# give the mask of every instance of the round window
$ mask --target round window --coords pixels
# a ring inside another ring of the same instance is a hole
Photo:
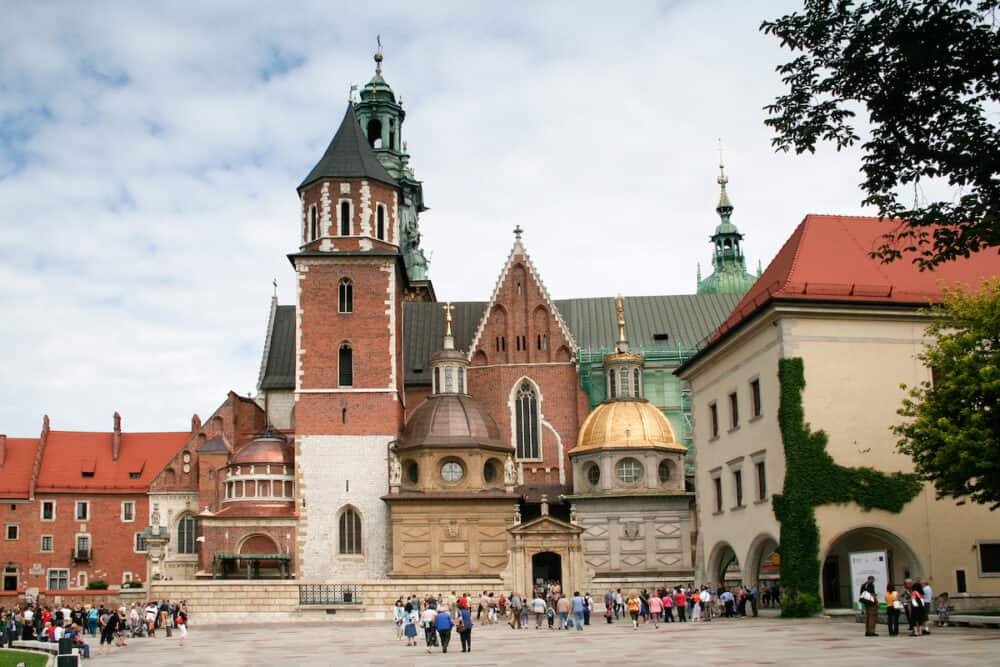
[[[669,460],[665,459],[660,462],[658,469],[658,474],[661,484],[670,481],[673,464]]]
[[[184,463],[188,463],[191,461],[191,457],[190,453],[186,452],[184,452],[183,457],[182,456],[183,460]]]
[[[620,481],[627,484],[635,483],[641,479],[643,472],[643,466],[639,461],[633,458],[626,458],[619,461],[616,465],[616,473]]]
[[[407,479],[410,483],[415,484],[419,481],[419,466],[416,462],[412,462],[412,461],[407,464],[406,469],[406,473]]]
[[[483,478],[486,483],[493,483],[497,477],[497,466],[496,462],[491,460],[485,463],[483,471]]]
[[[596,486],[600,480],[600,471],[599,467],[595,464],[591,464],[586,471],[586,476],[589,483]]]
[[[447,482],[456,482],[462,479],[464,475],[464,470],[462,465],[456,461],[448,461],[441,465],[441,477]]]

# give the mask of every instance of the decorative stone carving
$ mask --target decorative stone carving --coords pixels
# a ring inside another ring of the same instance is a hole
[[[632,540],[638,539],[640,534],[640,526],[639,522],[628,521],[624,523],[623,532],[625,539]]]
[[[389,456],[389,481],[390,487],[396,487],[393,489],[398,491],[399,484],[401,484],[402,472],[402,467],[398,455],[393,451]]]
[[[512,486],[517,483],[517,471],[512,456],[508,455],[504,465],[504,471],[505,485]]]

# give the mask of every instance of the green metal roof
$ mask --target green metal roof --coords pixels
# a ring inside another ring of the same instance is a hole
[[[680,295],[625,297],[628,341],[636,348],[669,347],[693,348],[699,346],[727,317],[741,298],[740,294]],[[431,382],[429,361],[431,354],[440,348],[444,332],[444,317],[441,303],[406,302],[403,310],[405,383],[419,385]],[[612,296],[554,301],[556,306],[581,349],[611,348],[617,337],[615,300]],[[295,306],[278,306],[261,389],[290,389],[294,387]],[[453,314],[453,332],[457,349],[468,350],[488,302],[455,302]]]

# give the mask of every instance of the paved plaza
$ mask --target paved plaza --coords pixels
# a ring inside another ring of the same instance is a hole
[[[886,662],[908,665],[965,666],[1000,663],[1000,630],[944,628],[925,638],[886,637],[884,626],[879,626],[880,638],[863,638],[863,626],[844,619],[817,619],[789,621],[764,617],[756,619],[716,620],[706,623],[671,624],[655,629],[649,624],[635,632],[628,623],[590,625],[583,632],[535,630],[514,631],[504,624],[474,627],[472,654],[462,654],[456,636],[446,656],[437,649],[429,656],[422,644],[414,648],[394,639],[394,628],[384,623],[336,623],[302,626],[278,625],[229,628],[192,628],[186,646],[179,647],[177,637],[133,640],[110,656],[100,656],[91,664],[162,666],[199,665],[418,665],[441,664],[524,666],[624,664],[660,665],[679,664],[716,665],[856,665]]]

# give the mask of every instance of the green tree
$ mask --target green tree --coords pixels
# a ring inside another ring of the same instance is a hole
[[[1000,2],[980,0],[805,0],[803,11],[762,23],[761,30],[778,38],[796,57],[776,68],[789,90],[767,106],[766,124],[776,131],[772,143],[778,151],[814,152],[819,141],[832,142],[838,151],[862,140],[854,126],[857,111],[867,114],[868,132],[862,147],[863,204],[876,207],[880,217],[893,219],[874,255],[887,263],[912,252],[921,271],[985,248],[1000,246],[1000,128],[996,106],[1000,99],[1000,22],[996,12]],[[923,183],[946,184],[953,197],[921,202],[916,196]]]
[[[935,485],[939,497],[948,496],[1000,508],[1000,278],[994,278],[983,283],[978,291],[966,291],[958,287],[948,290],[942,304],[930,309],[932,320],[925,333],[932,341],[917,358],[933,370],[933,380],[911,388],[897,413],[908,420],[893,427],[900,451],[912,457],[918,474]]]

